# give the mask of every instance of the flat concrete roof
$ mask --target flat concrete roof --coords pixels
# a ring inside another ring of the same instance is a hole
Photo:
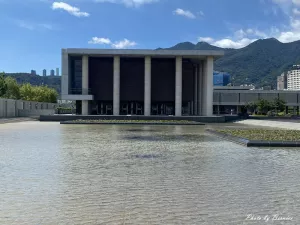
[[[252,90],[250,89],[254,87],[249,86],[214,86],[214,88],[213,86],[214,90]]]
[[[80,55],[103,56],[111,56],[115,55],[126,56],[133,57],[131,56],[142,57],[146,56],[161,57],[172,57],[179,56],[191,58],[204,58],[208,56],[213,56],[211,57],[217,58],[221,57],[224,55],[224,51],[210,50],[158,50],[136,49],[93,49],[73,48],[70,48],[66,49],[62,49],[62,52],[71,55]]]

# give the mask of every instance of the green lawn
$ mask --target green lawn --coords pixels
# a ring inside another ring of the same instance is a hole
[[[250,140],[257,140],[276,141],[300,141],[300,131],[296,130],[277,130],[257,129],[228,129],[224,130],[220,129],[218,130],[216,130],[216,131],[238,137],[244,138]]]

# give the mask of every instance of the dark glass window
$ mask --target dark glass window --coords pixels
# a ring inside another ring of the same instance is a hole
[[[82,84],[82,58],[80,57],[72,57],[71,60],[71,88],[72,94],[76,94],[77,93],[73,93],[77,91],[81,92]]]

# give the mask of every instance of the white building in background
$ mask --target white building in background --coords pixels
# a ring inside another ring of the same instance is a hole
[[[59,76],[59,68],[56,68],[56,76]]]
[[[287,72],[282,73],[280,76],[277,77],[277,90],[286,90],[287,88]]]
[[[288,71],[287,74],[287,89],[290,90],[300,90],[300,65],[294,65],[292,69],[293,70]]]

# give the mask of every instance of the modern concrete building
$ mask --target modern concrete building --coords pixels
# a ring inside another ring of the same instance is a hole
[[[36,75],[36,70],[31,70],[31,75]]]
[[[55,76],[55,71],[52,69],[50,72],[50,76]]]
[[[154,115],[171,115],[180,116],[184,115],[203,116],[213,116],[213,67],[214,59],[223,56],[223,51],[201,50],[126,50],[104,49],[62,49],[62,100],[76,100],[78,114],[87,115],[93,114],[104,115],[143,115],[147,116]]]
[[[286,90],[287,88],[287,73],[285,72],[283,73],[279,76],[277,78],[277,90]]]
[[[56,76],[59,76],[59,68],[56,68]]]
[[[213,98],[214,114],[218,115],[223,114],[230,114],[232,109],[234,114],[242,112],[242,108],[246,105],[251,102],[256,102],[260,100],[260,99],[264,99],[271,102],[278,98],[286,102],[286,107],[293,109],[294,114],[299,114],[300,99],[300,95],[299,91],[279,90],[280,91],[274,90],[250,90],[250,86],[246,87],[232,86],[234,87],[214,87]]]
[[[43,69],[43,76],[47,76],[47,72],[46,69]]]
[[[294,65],[292,69],[293,70],[288,71],[287,74],[287,89],[290,90],[300,90],[300,65]]]

